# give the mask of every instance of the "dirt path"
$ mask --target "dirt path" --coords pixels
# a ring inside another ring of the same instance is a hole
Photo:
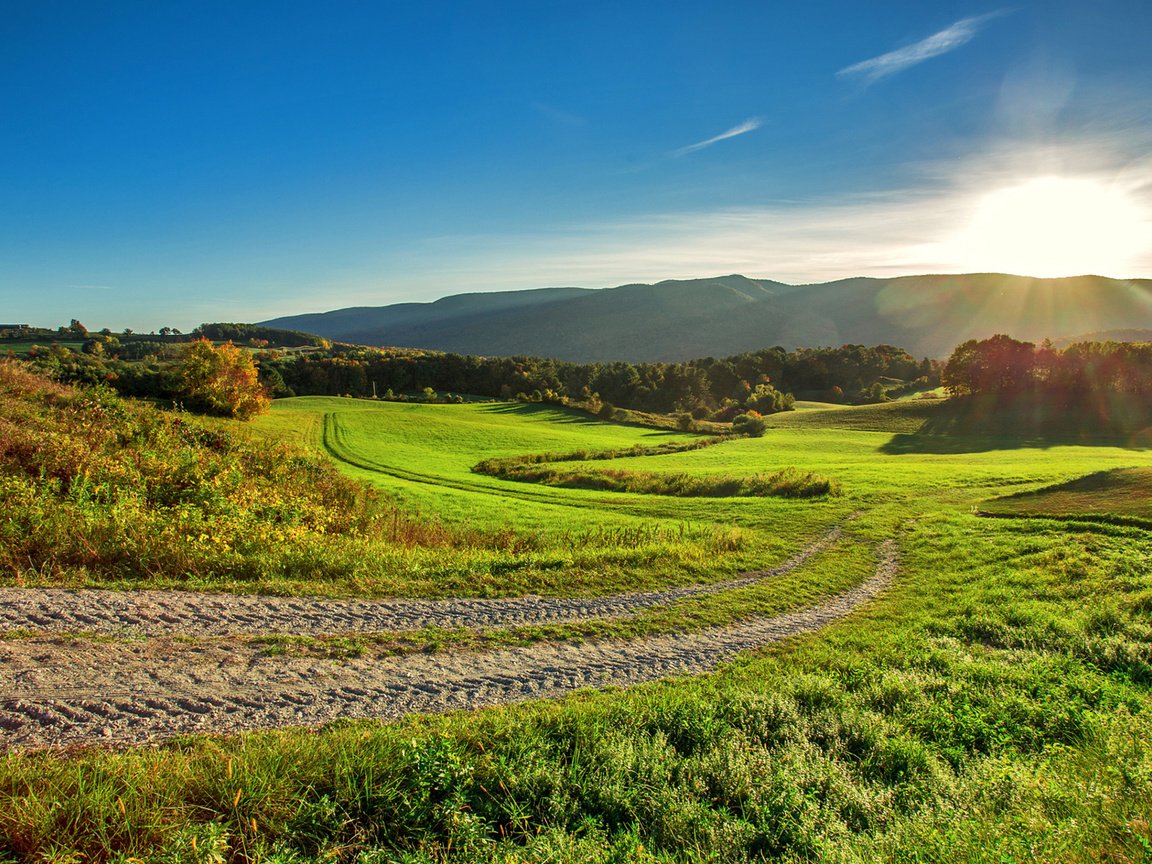
[[[846,615],[881,592],[891,582],[897,567],[896,545],[889,540],[880,547],[877,570],[866,582],[813,608],[694,633],[586,644],[549,644],[487,652],[466,652],[402,657],[364,656],[344,663],[287,656],[267,657],[253,646],[225,641],[186,643],[166,638],[121,642],[35,638],[0,642],[0,664],[9,673],[0,684],[0,728],[4,747],[73,745],[81,742],[140,743],[192,732],[224,732],[289,725],[318,725],[342,717],[396,718],[410,713],[470,708],[542,697],[558,697],[582,688],[631,685],[671,675],[702,673],[742,652],[793,635],[814,631]]]
[[[166,591],[130,591],[1,588],[0,593],[0,630],[27,630],[37,633],[83,633],[118,636],[159,635],[220,636],[286,633],[301,635],[413,631],[432,625],[444,628],[506,627],[620,617],[685,598],[717,593],[790,572],[840,539],[841,529],[837,526],[776,568],[742,574],[739,578],[716,584],[687,586],[661,591],[628,593],[595,598],[537,598],[426,600],[342,600]]]

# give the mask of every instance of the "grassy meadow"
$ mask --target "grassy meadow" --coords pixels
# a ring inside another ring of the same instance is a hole
[[[176,569],[104,575],[97,560],[24,570],[13,556],[6,577],[27,584],[193,585],[209,589],[414,595],[588,593],[723,579],[743,569],[770,567],[839,523],[847,538],[780,580],[681,603],[606,627],[555,629],[532,638],[590,638],[692,629],[802,606],[868,578],[875,544],[894,538],[902,564],[893,586],[870,606],[820,632],[780,642],[704,677],[477,712],[175,741],[157,748],[0,756],[0,862],[452,862],[899,862],[1152,861],[1152,570],[1143,523],[1075,518],[1093,511],[1143,518],[1152,499],[1147,452],[1127,446],[916,435],[941,399],[856,408],[804,406],[770,418],[766,434],[680,452],[570,463],[575,467],[709,478],[795,469],[835,480],[838,494],[806,499],[749,496],[705,498],[566,488],[504,480],[472,471],[480,460],[691,441],[694,436],[605,423],[551,406],[497,403],[422,405],[312,397],[283,400],[244,430],[224,448],[238,464],[271,447],[300,447],[371,487],[358,528],[326,533],[299,519],[301,542],[242,580],[206,563],[188,580]],[[70,518],[98,520],[106,499],[72,500],[71,483],[19,480],[29,513],[46,494],[72,508]],[[74,395],[43,395],[27,421],[70,409]],[[124,445],[147,449],[178,433],[165,426]],[[20,514],[6,523],[11,538],[32,530]],[[143,503],[131,512],[159,520],[172,513]],[[525,634],[492,633],[482,643],[515,642]],[[1017,518],[987,518],[994,501]],[[327,465],[286,449],[299,466]],[[341,478],[322,475],[335,501]],[[11,458],[4,482],[18,486]]]

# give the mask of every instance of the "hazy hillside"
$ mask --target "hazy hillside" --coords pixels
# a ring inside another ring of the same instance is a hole
[[[916,355],[946,356],[958,342],[1003,332],[1025,340],[1058,339],[1088,332],[1152,327],[1152,280],[1117,280],[1093,276],[1045,279],[996,274],[910,276],[891,279],[856,278],[802,287],[738,276],[625,285],[608,289],[557,288],[448,296],[434,302],[356,308],[278,318],[263,323],[354,343],[426,348],[485,355],[530,354],[579,361],[663,361],[727,355],[776,344],[786,348],[888,343],[905,347]]]

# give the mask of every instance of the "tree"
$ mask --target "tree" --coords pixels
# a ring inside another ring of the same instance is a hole
[[[196,406],[210,413],[244,420],[267,411],[271,400],[259,379],[257,369],[249,353],[229,342],[216,347],[208,340],[202,338],[187,345],[180,371],[183,394]]]
[[[961,396],[978,393],[1013,393],[1028,389],[1034,383],[1036,368],[1035,346],[1031,343],[1017,341],[1005,335],[997,335],[987,339],[965,341],[954,350],[942,372],[941,381],[952,395]]]
[[[794,401],[789,394],[783,394],[769,383],[765,382],[756,386],[748,396],[744,403],[746,408],[761,415],[776,413],[792,409]]]

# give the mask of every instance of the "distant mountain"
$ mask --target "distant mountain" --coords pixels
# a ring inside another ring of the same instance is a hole
[[[1117,280],[1095,276],[1043,279],[1000,274],[910,276],[889,279],[853,278],[828,283],[796,286],[738,276],[625,285],[607,289],[559,288],[453,295],[434,302],[351,308],[271,319],[263,325],[313,333],[337,341],[379,346],[413,347],[492,356],[523,354],[578,361],[673,361],[705,356],[724,356],[774,345],[787,348],[892,343],[920,356],[946,357],[960,341],[1003,333],[1025,340],[1059,339],[1082,333],[1152,327],[1152,280]]]

